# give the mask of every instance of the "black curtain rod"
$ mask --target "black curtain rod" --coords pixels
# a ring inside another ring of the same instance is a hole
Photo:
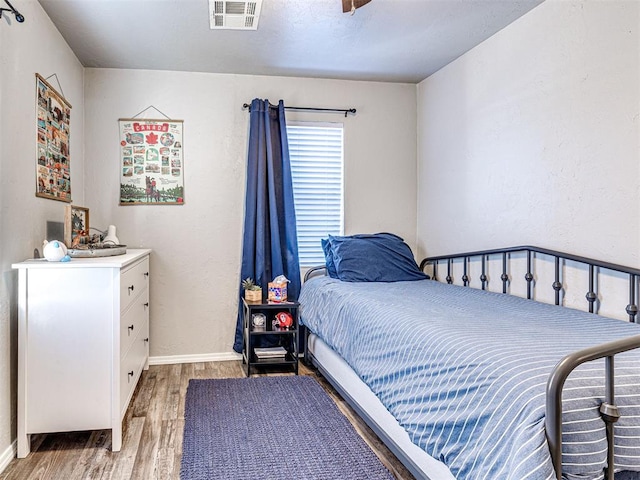
[[[349,113],[356,115],[356,108],[346,109],[320,108],[308,107],[293,107],[285,106],[285,110],[308,111],[312,111],[335,112],[339,112],[344,113],[345,119]],[[243,103],[243,109],[247,109],[250,111],[251,104]]]

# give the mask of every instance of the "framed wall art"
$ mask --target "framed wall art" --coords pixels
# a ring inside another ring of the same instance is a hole
[[[67,247],[75,247],[81,244],[88,243],[90,237],[89,230],[90,226],[89,221],[89,209],[83,207],[71,205],[67,205],[65,210],[64,233],[64,241]]]
[[[71,105],[42,77],[36,73],[36,115],[37,119],[36,178],[36,196],[71,203],[70,154],[69,149]]]
[[[120,141],[120,168],[121,174],[120,205],[184,205],[184,168],[183,141],[183,120],[159,120],[137,119],[119,119]]]

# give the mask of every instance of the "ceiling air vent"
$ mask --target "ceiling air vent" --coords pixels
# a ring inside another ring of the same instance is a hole
[[[262,0],[243,1],[233,0],[209,0],[210,22],[210,29],[217,29],[250,30],[257,30],[259,17],[261,9]]]

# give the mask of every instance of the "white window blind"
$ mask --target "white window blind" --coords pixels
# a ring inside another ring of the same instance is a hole
[[[289,124],[287,128],[297,225],[297,232],[300,266],[307,267],[324,264],[324,255],[320,240],[329,234],[336,235],[343,235],[343,127],[338,124]]]

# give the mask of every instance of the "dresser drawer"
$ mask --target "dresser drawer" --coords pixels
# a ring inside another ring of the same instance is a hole
[[[120,282],[120,306],[121,312],[125,311],[131,303],[144,289],[148,287],[149,279],[149,260],[147,256],[146,258],[122,271]]]
[[[140,330],[134,339],[130,349],[120,362],[120,407],[121,419],[125,412],[148,356],[149,320],[145,320]]]
[[[126,311],[121,318],[120,323],[120,358],[124,358],[137,336],[142,330],[145,323],[149,317],[149,290],[145,289],[142,293],[132,300],[130,307]]]

